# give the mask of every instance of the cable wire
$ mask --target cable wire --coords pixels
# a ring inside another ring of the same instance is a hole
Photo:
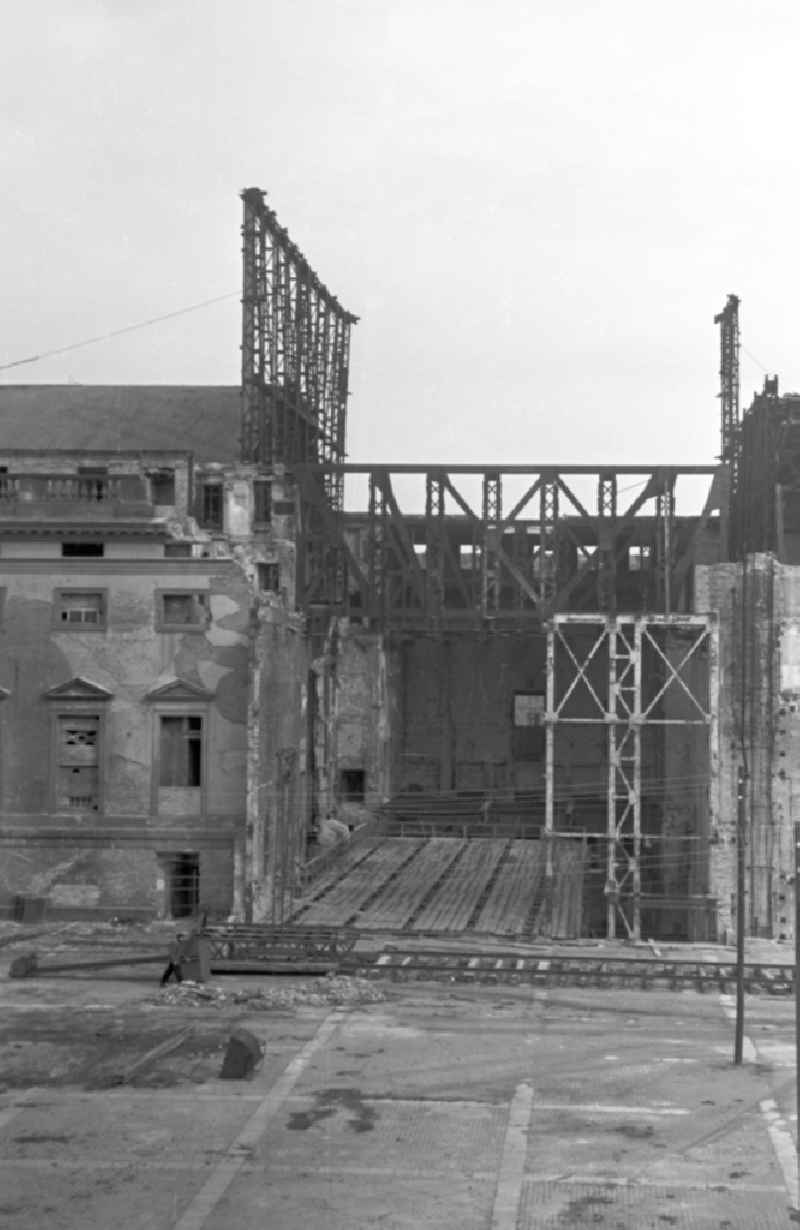
[[[239,296],[241,292],[237,290],[186,306],[182,308],[73,343],[60,347],[51,349],[22,359],[0,364],[0,371],[6,371],[18,367],[31,364],[101,342],[169,320]]]

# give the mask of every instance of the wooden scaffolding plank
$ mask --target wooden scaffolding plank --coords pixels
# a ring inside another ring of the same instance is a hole
[[[585,856],[582,844],[575,840],[555,840],[554,847],[554,881],[552,923],[552,936],[560,938],[578,938],[581,933],[584,864]]]
[[[462,843],[456,839],[446,838],[430,838],[420,858],[405,870],[388,886],[386,890],[353,925],[360,927],[394,929],[403,927],[425,897],[460,852]]]
[[[469,919],[507,845],[504,839],[477,838],[468,840],[465,853],[432,901],[427,905],[414,922],[412,930],[436,931],[459,931],[465,929]]]
[[[383,843],[383,836],[374,836],[354,842],[344,842],[336,852],[336,856],[329,865],[309,886],[306,892],[296,899],[296,909],[315,897],[345,875],[351,867],[362,859],[369,853]]]
[[[319,901],[313,903],[297,920],[302,925],[324,924],[332,926],[343,925],[376,890],[423,842],[415,839],[391,838],[382,841],[367,859],[343,876],[333,888]]]
[[[476,932],[483,931],[498,934],[518,934],[524,931],[526,922],[537,898],[541,894],[544,871],[544,846],[542,842],[521,839],[512,842],[507,861],[483,908],[474,928]]]

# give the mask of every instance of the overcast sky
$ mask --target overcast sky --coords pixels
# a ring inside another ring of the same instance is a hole
[[[32,0],[7,15],[0,55],[4,99],[0,114],[1,363],[7,363],[230,292],[227,301],[108,342],[0,373],[4,382],[239,383],[240,188],[258,185],[322,279],[361,320],[353,336],[348,448],[353,460],[711,462],[718,450],[718,335],[712,319],[731,291],[741,295],[743,404],[763,382],[763,366],[780,374],[783,389],[799,388],[800,146],[796,134],[800,7],[795,1],[530,0],[111,0],[96,4]]]

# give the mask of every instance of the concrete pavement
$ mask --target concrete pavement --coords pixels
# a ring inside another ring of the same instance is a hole
[[[12,1230],[56,1224],[64,1230],[103,1230],[118,1223],[132,1230],[221,1230],[235,1227],[413,1230],[547,1230],[551,1227],[756,1229],[791,1225],[794,1188],[793,1002],[771,997],[747,999],[748,1064],[731,1067],[732,1027],[719,996],[679,992],[413,984],[385,987],[385,1002],[330,1010],[322,1006],[244,1016],[238,1010],[154,1008],[152,984],[132,978],[85,982],[64,979],[0,983],[0,1220]],[[265,1062],[252,1081],[233,1084],[217,1080],[223,1044],[233,1024],[243,1022],[264,1040]],[[112,1083],[121,1067],[183,1029],[191,1036],[176,1052],[147,1064],[123,1087]]]

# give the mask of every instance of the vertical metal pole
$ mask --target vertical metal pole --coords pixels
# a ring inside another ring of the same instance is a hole
[[[737,950],[736,973],[736,1010],[734,1064],[741,1065],[743,1058],[744,1009],[744,949],[745,927],[745,854],[744,844],[745,828],[744,818],[745,810],[745,770],[740,766],[738,773],[737,790],[737,911],[736,930]]]
[[[608,640],[609,672],[607,705],[608,727],[608,761],[606,891],[607,938],[614,939],[616,934],[616,897],[617,889],[616,866],[616,839],[617,817],[616,797],[617,783],[617,694],[616,661],[617,640],[615,619],[611,617],[608,621]]]
[[[672,488],[667,487],[663,496],[663,614],[672,615]]]
[[[545,893],[546,925],[552,931],[553,880],[554,876],[553,853],[554,811],[554,745],[555,723],[555,627],[551,622],[547,628],[546,663],[547,661],[545,730],[546,740],[545,749],[546,753],[545,774]]]
[[[634,861],[633,870],[633,938],[638,941],[641,937],[641,827],[642,727],[642,619],[637,617],[634,629],[634,698],[632,718],[634,747],[633,798],[633,853]]]
[[[800,885],[798,879],[800,875],[800,823],[795,822],[794,827],[795,857],[794,872],[795,908],[795,966],[794,977],[795,999],[795,1040],[796,1062],[796,1105],[800,1108],[800,979],[797,974],[800,969]],[[796,1150],[798,1162],[798,1175],[800,1175],[800,1119],[798,1119],[796,1131]]]

